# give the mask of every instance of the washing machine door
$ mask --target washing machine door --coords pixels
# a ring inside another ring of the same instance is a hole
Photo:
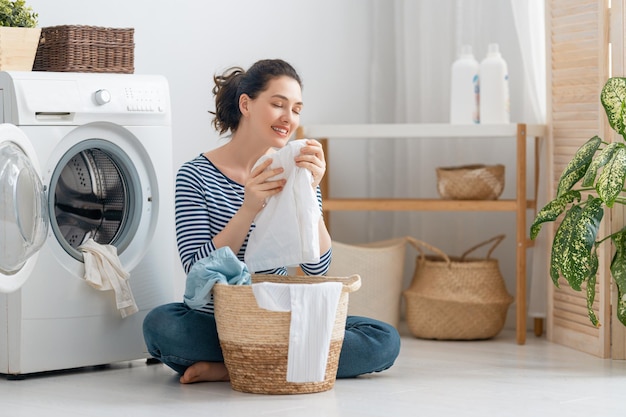
[[[11,292],[17,290],[30,277],[26,265],[30,259],[34,257],[45,242],[49,223],[49,219],[45,193],[41,180],[38,163],[34,150],[25,134],[15,126],[10,124],[0,124],[0,292]]]

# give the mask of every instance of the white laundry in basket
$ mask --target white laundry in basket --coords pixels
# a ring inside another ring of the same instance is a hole
[[[259,307],[267,310],[284,312],[291,311],[287,371],[287,382],[299,383],[324,381],[329,350],[337,309],[343,286],[341,282],[328,282],[312,284],[289,284],[266,282],[252,284],[253,293]]]

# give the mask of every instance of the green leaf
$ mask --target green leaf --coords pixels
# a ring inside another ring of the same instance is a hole
[[[595,299],[596,289],[595,290],[597,276],[596,276],[599,264],[598,256],[596,251],[597,247],[596,245],[591,255],[591,268],[589,272],[589,277],[587,283],[587,298],[587,304],[588,316],[590,320],[595,327],[599,327],[599,321],[593,309],[593,304]]]
[[[558,280],[559,271],[574,290],[581,291],[581,285],[588,277],[592,266],[591,251],[594,244],[604,211],[602,207],[603,201],[596,197],[590,196],[584,208],[578,205],[572,206],[567,212],[561,224],[557,230],[553,242],[550,272],[553,281]]]
[[[598,169],[602,167],[608,163],[612,158],[614,153],[618,147],[623,147],[624,145],[619,142],[613,142],[603,149],[592,161],[588,168],[584,177],[583,176],[582,185],[584,187],[590,187],[594,185],[594,184]]]
[[[38,14],[33,12],[32,8],[26,5],[25,0],[0,0],[0,26],[13,27],[22,27],[33,28],[37,26],[38,20]]]
[[[585,174],[592,160],[595,153],[603,141],[597,136],[595,136],[580,147],[561,175],[557,191],[557,197],[559,197],[571,189]]]
[[[623,145],[617,148],[612,157],[603,169],[602,173],[600,174],[596,188],[598,195],[608,207],[612,207],[616,199],[622,191],[624,185],[624,181],[626,177],[626,150]]]
[[[562,252],[559,251],[559,248],[556,242],[556,235],[552,245],[551,254],[550,271],[549,271],[553,284],[558,288],[560,287],[559,283],[560,273],[560,266],[559,266],[562,262]]]
[[[603,106],[605,109],[610,126],[622,136],[624,136],[626,124],[625,122],[626,94],[626,78],[614,77],[607,80],[601,92],[600,98]]]
[[[622,324],[626,325],[626,228],[624,228],[611,236],[613,242],[616,250],[611,263],[610,269],[618,290],[617,297],[617,316]]]
[[[540,231],[542,223],[548,222],[556,220],[560,214],[564,211],[568,204],[572,203],[575,199],[578,203],[581,199],[581,193],[578,191],[570,191],[556,198],[548,203],[538,212],[530,229],[530,235],[531,239],[535,239]]]

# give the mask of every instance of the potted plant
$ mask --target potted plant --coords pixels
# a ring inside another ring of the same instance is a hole
[[[40,37],[41,29],[36,27],[38,22],[38,15],[34,13],[31,7],[26,5],[24,0],[0,0],[0,70],[24,70],[28,71],[32,70],[33,65]]]
[[[626,325],[626,227],[607,236],[598,238],[598,232],[605,210],[613,207],[615,203],[626,205],[626,197],[623,192],[626,173],[626,78],[613,77],[608,80],[602,90],[600,98],[610,125],[623,139],[608,143],[596,135],[580,147],[561,175],[557,190],[556,197],[540,210],[531,226],[530,235],[532,240],[537,236],[543,223],[555,221],[563,214],[562,222],[557,229],[552,244],[550,267],[550,276],[556,287],[561,274],[574,290],[581,291],[585,282],[588,314],[591,321],[596,327],[600,325],[592,307],[595,296],[596,275],[599,263],[597,251],[600,245],[611,239],[615,248],[615,252],[611,261],[610,270],[617,287],[617,316],[621,323]]]

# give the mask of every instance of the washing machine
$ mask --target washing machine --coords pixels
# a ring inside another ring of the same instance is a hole
[[[0,256],[0,373],[19,378],[26,374],[106,364],[149,357],[143,340],[142,321],[151,308],[174,300],[174,272],[175,254],[171,117],[168,82],[164,77],[156,75],[34,72],[0,72]],[[123,269],[129,273],[128,281],[138,312],[124,317],[117,308],[114,291],[106,291],[90,285],[85,278],[85,264],[80,246],[90,238],[100,245],[113,245]]]

